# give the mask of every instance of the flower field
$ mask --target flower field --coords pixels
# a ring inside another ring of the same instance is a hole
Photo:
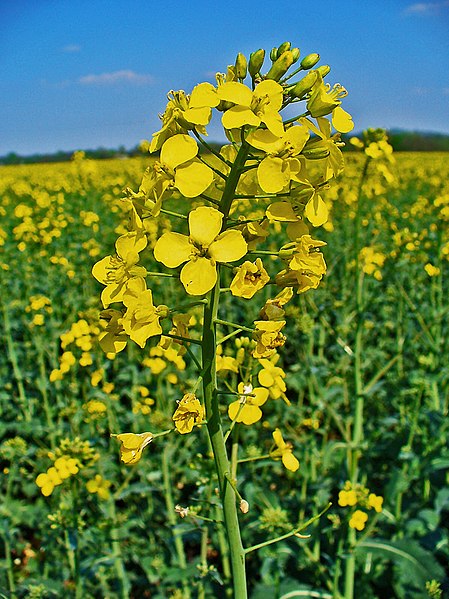
[[[257,303],[244,296],[244,278],[231,281],[237,265],[231,264],[224,273],[240,293],[224,293],[217,359],[223,429],[233,458],[232,473],[240,506],[241,537],[246,548],[249,597],[347,597],[352,575],[356,597],[443,598],[448,571],[448,336],[447,273],[449,254],[449,164],[444,154],[399,154],[393,159],[364,150],[345,154],[345,173],[325,195],[330,220],[313,232],[328,268],[318,288],[269,304],[286,313],[285,342],[282,352],[265,355],[264,335],[241,324],[255,319],[261,306],[281,291],[272,278],[275,255],[262,256],[268,279],[257,290]],[[142,598],[227,597],[231,572],[217,492],[217,482],[201,404],[196,398],[195,341],[182,343],[181,338],[197,339],[203,318],[201,300],[185,315],[186,296],[178,278],[166,276],[174,251],[169,214],[195,201],[178,195],[161,216],[147,227],[148,246],[133,251],[142,253],[162,331],[143,338],[130,320],[128,335],[110,333],[114,315],[100,304],[101,285],[91,274],[93,266],[112,253],[117,236],[126,236],[128,215],[123,189],[137,189],[149,158],[103,161],[86,160],[80,152],[70,163],[5,167],[0,170],[1,381],[0,473],[0,597],[127,597]],[[286,219],[272,217],[265,247],[276,253],[285,240]],[[254,388],[244,388],[243,368],[252,368]],[[233,335],[228,322],[241,323],[240,336]],[[198,297],[210,288],[209,279],[200,283]],[[253,337],[259,345],[248,362]],[[233,261],[243,254],[234,248]],[[178,315],[168,319],[168,308]]]

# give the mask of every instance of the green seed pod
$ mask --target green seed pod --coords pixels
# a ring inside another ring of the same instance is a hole
[[[276,58],[278,58],[286,51],[290,50],[291,48],[291,43],[289,42],[284,42],[278,47],[277,51]]]
[[[247,60],[245,56],[241,53],[238,53],[235,64],[235,71],[234,69],[235,74],[238,79],[245,79],[245,78],[247,74]]]
[[[275,47],[274,49],[273,47],[270,53],[270,58],[272,62],[275,62],[277,58],[277,53],[278,49]]]
[[[323,65],[317,68],[318,73],[324,78],[329,72],[330,72],[331,68],[329,65]]]
[[[291,50],[293,57],[293,61],[294,63],[297,62],[300,56],[300,52],[299,48],[295,48],[297,47],[291,49]]]
[[[288,50],[283,53],[276,61],[272,66],[266,76],[267,79],[271,79],[277,81],[279,81],[281,78],[288,70],[293,63],[293,57],[292,52]]]
[[[300,64],[301,66],[304,70],[308,70],[312,68],[317,64],[320,59],[320,55],[316,53],[312,53],[303,58],[303,59]]]
[[[253,79],[259,74],[264,62],[265,54],[265,50],[260,49],[250,54],[248,69],[250,75]]]
[[[299,81],[295,85],[290,91],[289,94],[292,97],[301,99],[310,91],[317,80],[319,75],[316,70],[312,70]]]

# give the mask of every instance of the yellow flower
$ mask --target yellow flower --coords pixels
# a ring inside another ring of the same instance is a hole
[[[54,467],[56,468],[61,479],[65,479],[70,477],[70,476],[79,472],[78,461],[74,458],[70,458],[62,456],[55,460]]]
[[[284,320],[285,311],[282,307],[289,302],[293,295],[293,289],[290,287],[286,287],[272,299],[268,299],[265,303],[259,314],[259,317],[264,320]]]
[[[368,515],[364,512],[360,510],[356,510],[349,521],[349,526],[354,529],[361,531],[365,528],[366,523],[368,519]]]
[[[165,187],[171,185],[176,188],[186,197],[190,198],[197,197],[207,189],[213,180],[213,171],[206,165],[196,158],[198,151],[198,145],[189,135],[179,134],[168,139],[163,145],[161,149],[159,161],[155,163],[154,168],[158,176],[167,182]]]
[[[259,362],[263,368],[259,371],[258,376],[259,383],[268,389],[271,397],[274,399],[282,398],[288,405],[290,403],[285,394],[286,389],[285,380],[286,374],[283,369],[275,365],[280,355],[276,355],[275,360],[263,358],[259,360]]]
[[[136,265],[139,260],[139,253],[147,246],[147,241],[146,236],[135,232],[131,232],[123,235],[118,238],[115,245],[117,254],[114,256],[107,256],[95,264],[92,269],[93,276],[101,283],[106,286],[101,295],[101,299],[105,309],[113,302],[121,302],[129,280],[136,277],[143,278],[146,274],[146,268]]]
[[[261,259],[257,258],[255,262],[246,261],[240,266],[239,266],[236,274],[230,285],[230,288],[232,295],[249,299],[253,297],[257,291],[263,288],[269,281],[270,277],[264,267]]]
[[[286,323],[286,320],[278,321],[255,321],[256,330],[253,334],[253,337],[257,344],[255,349],[253,351],[253,356],[256,358],[264,358],[273,354],[277,348],[285,344],[286,338],[280,331]]]
[[[146,342],[149,337],[162,334],[162,329],[159,322],[159,318],[166,316],[168,312],[167,306],[161,306],[155,307],[153,304],[152,294],[151,290],[146,289],[145,281],[141,279],[137,279],[129,282],[127,290],[124,295],[123,302],[127,309],[121,321],[125,333],[136,343],[141,347],[145,347]]]
[[[435,266],[430,263],[427,263],[424,267],[424,269],[428,275],[428,276],[432,277],[437,276],[439,275],[441,271],[440,268]]]
[[[303,235],[309,233],[308,228],[303,219],[300,218],[295,212],[291,203],[287,201],[281,201],[279,202],[275,202],[268,207],[266,211],[266,216],[270,221],[281,222],[285,222],[289,223],[286,230],[288,236],[292,241]]]
[[[279,428],[276,428],[272,434],[275,442],[278,448],[270,452],[270,456],[275,459],[280,457],[285,468],[293,472],[297,471],[299,467],[299,462],[292,452],[292,447],[291,443],[284,441],[282,434]]]
[[[345,88],[339,84],[335,84],[332,90],[329,84],[324,84],[323,79],[319,73],[317,79],[313,86],[306,104],[307,109],[314,118],[328,115],[341,104],[340,98],[347,96],[347,92]]]
[[[307,158],[309,151],[311,155],[319,151],[323,152],[324,163],[326,168],[324,175],[325,180],[335,177],[343,171],[344,165],[344,160],[343,155],[340,149],[344,144],[340,139],[340,133],[332,135],[330,122],[325,118],[317,118],[318,127],[308,118],[302,117],[299,121],[309,129],[316,136],[308,142],[304,150],[304,154]]]
[[[180,280],[189,295],[203,295],[213,288],[217,279],[216,262],[233,262],[243,257],[247,251],[247,245],[240,231],[229,229],[221,233],[223,214],[216,209],[202,206],[190,212],[189,217],[190,237],[174,232],[164,233],[158,240],[154,248],[155,259],[170,268],[175,268],[186,262],[180,273]]]
[[[128,465],[136,464],[141,458],[143,449],[153,441],[153,434],[149,432],[137,434],[133,433],[111,434],[111,436],[116,438],[121,442],[120,451],[121,461]]]
[[[86,488],[88,492],[92,494],[97,493],[100,499],[106,500],[110,497],[109,487],[111,486],[111,482],[103,478],[101,475],[97,474],[94,479],[89,480],[86,484]]]
[[[111,309],[100,311],[100,322],[105,324],[105,329],[99,334],[98,338],[101,349],[107,354],[114,354],[123,350],[127,344],[128,338],[124,331],[122,323],[122,318],[123,314],[117,310]]]
[[[383,498],[382,496],[378,496],[373,493],[370,493],[368,497],[368,506],[374,508],[374,510],[379,514],[382,510]]]
[[[300,180],[299,176],[302,169],[302,164],[298,156],[303,149],[310,135],[307,127],[302,124],[290,127],[281,137],[276,136],[269,129],[252,131],[246,140],[253,146],[264,151],[267,155],[261,162],[257,169],[257,176],[260,187],[267,193],[275,193],[279,192],[287,186],[292,179],[296,181]]]
[[[227,82],[218,87],[218,97],[225,102],[230,102],[234,105],[223,113],[222,120],[223,127],[228,130],[239,128],[246,124],[257,128],[263,122],[269,131],[279,138],[283,135],[284,129],[281,115],[277,112],[281,109],[283,100],[283,87],[273,80],[265,80],[258,84],[253,91],[243,84],[235,81]]]
[[[150,152],[157,151],[168,138],[176,134],[185,133],[190,129],[194,129],[203,134],[207,134],[205,128],[211,118],[212,111],[211,109],[219,104],[216,88],[211,83],[199,83],[192,91],[191,95],[186,95],[184,91],[171,91],[168,96],[169,100],[164,113],[161,118],[163,122],[162,129],[153,134],[153,139],[150,146]]]
[[[182,399],[178,401],[178,406],[172,418],[175,423],[175,426],[178,432],[182,434],[190,433],[195,425],[201,424],[204,419],[205,412],[203,407],[196,397],[194,393],[186,393]]]
[[[339,492],[338,499],[338,504],[343,507],[356,505],[357,501],[357,495],[355,491],[351,489],[349,490],[342,490]]]
[[[238,387],[238,391],[242,394],[239,399],[231,403],[228,408],[228,414],[231,420],[238,422],[242,422],[247,425],[250,425],[260,420],[262,416],[262,411],[259,406],[263,405],[267,401],[269,393],[266,388],[260,387],[253,388],[251,384],[246,385],[243,383],[239,383]]]
[[[41,488],[41,493],[45,496],[49,496],[53,491],[55,486],[62,484],[62,479],[59,474],[57,469],[53,466],[48,469],[46,473],[42,473],[37,476],[36,481],[37,486]]]

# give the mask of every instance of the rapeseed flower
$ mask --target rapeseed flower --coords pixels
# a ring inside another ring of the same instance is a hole
[[[228,408],[228,415],[232,421],[241,422],[246,425],[250,425],[260,420],[263,414],[260,408],[267,400],[269,395],[268,389],[261,387],[253,388],[251,384],[238,383],[238,392],[241,393],[239,399],[231,403]]]
[[[247,245],[240,230],[230,229],[220,233],[224,214],[213,208],[202,206],[191,211],[189,215],[189,236],[174,232],[164,233],[158,240],[154,248],[155,259],[170,268],[175,268],[186,262],[180,273],[180,280],[189,295],[203,295],[212,289],[217,279],[216,262],[233,262],[243,257],[247,251]]]
[[[253,297],[257,291],[263,288],[269,281],[270,277],[264,267],[261,259],[257,258],[255,262],[245,261],[242,265],[238,267],[237,271],[230,285],[230,288],[232,295],[249,299]]]
[[[276,449],[270,452],[270,456],[275,459],[281,459],[283,464],[285,468],[293,472],[297,471],[299,467],[299,462],[293,454],[292,443],[284,441],[282,434],[279,428],[276,428],[272,435],[277,447]]]
[[[95,264],[92,269],[93,276],[101,283],[106,286],[101,295],[101,299],[104,307],[107,308],[112,302],[121,302],[129,280],[133,278],[142,278],[146,276],[146,268],[137,265],[139,258],[139,254],[147,246],[147,240],[145,235],[137,232],[131,232],[120,236],[117,240],[115,245],[116,249],[116,256],[111,255],[104,258]]]
[[[224,103],[229,102],[234,105],[225,111],[222,117],[223,127],[228,130],[240,128],[245,125],[257,127],[263,123],[271,133],[278,137],[283,136],[284,128],[281,115],[277,112],[281,109],[283,101],[283,87],[273,80],[265,80],[258,84],[253,91],[245,85],[236,81],[230,81],[218,86],[217,95]]]
[[[203,407],[197,398],[194,393],[186,393],[182,399],[178,401],[178,406],[172,418],[175,424],[177,431],[182,434],[190,433],[195,425],[201,424],[204,420],[205,412]]]
[[[137,463],[141,459],[143,450],[146,446],[150,444],[153,439],[153,434],[149,432],[139,434],[131,433],[111,434],[111,437],[116,437],[121,444],[120,449],[120,455],[121,461],[127,465],[132,465]]]
[[[352,515],[349,521],[349,526],[354,529],[361,531],[365,528],[366,523],[368,519],[368,514],[367,514],[361,510],[356,510]]]
[[[100,499],[106,500],[110,497],[110,493],[109,489],[111,485],[111,482],[105,479],[99,474],[97,474],[94,479],[87,481],[86,486],[87,491],[92,494],[97,494]]]
[[[278,321],[267,321],[262,320],[254,322],[256,328],[253,334],[253,337],[256,342],[256,346],[252,353],[255,358],[264,358],[270,356],[275,352],[277,347],[284,345],[286,338],[280,331],[286,323],[286,320]]]

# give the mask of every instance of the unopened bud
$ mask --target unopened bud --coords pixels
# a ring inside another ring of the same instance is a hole
[[[245,56],[241,53],[238,53],[235,64],[235,71],[234,69],[235,74],[238,79],[245,79],[245,78],[247,74],[247,60]]]
[[[277,58],[277,53],[278,49],[275,47],[276,48],[272,48],[272,50],[270,52],[270,58],[272,62],[275,62]]]
[[[296,83],[294,87],[290,91],[290,96],[301,99],[307,93],[311,90],[318,78],[318,74],[316,70],[308,72],[306,76]]]
[[[308,159],[313,159],[318,160],[326,158],[330,154],[329,150],[325,147],[318,147],[307,149],[309,148],[305,147],[302,152],[302,155]]]
[[[156,312],[159,318],[166,318],[168,317],[170,313],[170,309],[167,307],[169,306],[163,305],[162,304],[158,306],[157,305]]]
[[[260,49],[250,54],[248,69],[250,75],[253,79],[259,74],[264,62],[265,54],[265,50]]]
[[[291,48],[291,43],[289,42],[284,42],[277,48],[276,59],[280,57],[285,51],[289,51]]]
[[[249,509],[249,504],[246,500],[242,499],[240,502],[240,506],[239,507],[241,512],[245,514],[248,513]]]
[[[320,55],[316,53],[313,53],[308,55],[303,58],[300,64],[301,66],[304,70],[308,70],[312,68],[317,64],[320,59]]]
[[[323,65],[317,68],[317,71],[323,78],[330,72],[331,68],[329,65]]]
[[[299,48],[295,48],[297,47],[291,49],[291,50],[293,58],[293,63],[297,62],[300,56],[300,52]]]
[[[292,52],[288,50],[283,53],[276,61],[272,66],[266,76],[267,79],[271,79],[277,81],[279,81],[281,78],[288,70],[293,63],[293,57]]]

